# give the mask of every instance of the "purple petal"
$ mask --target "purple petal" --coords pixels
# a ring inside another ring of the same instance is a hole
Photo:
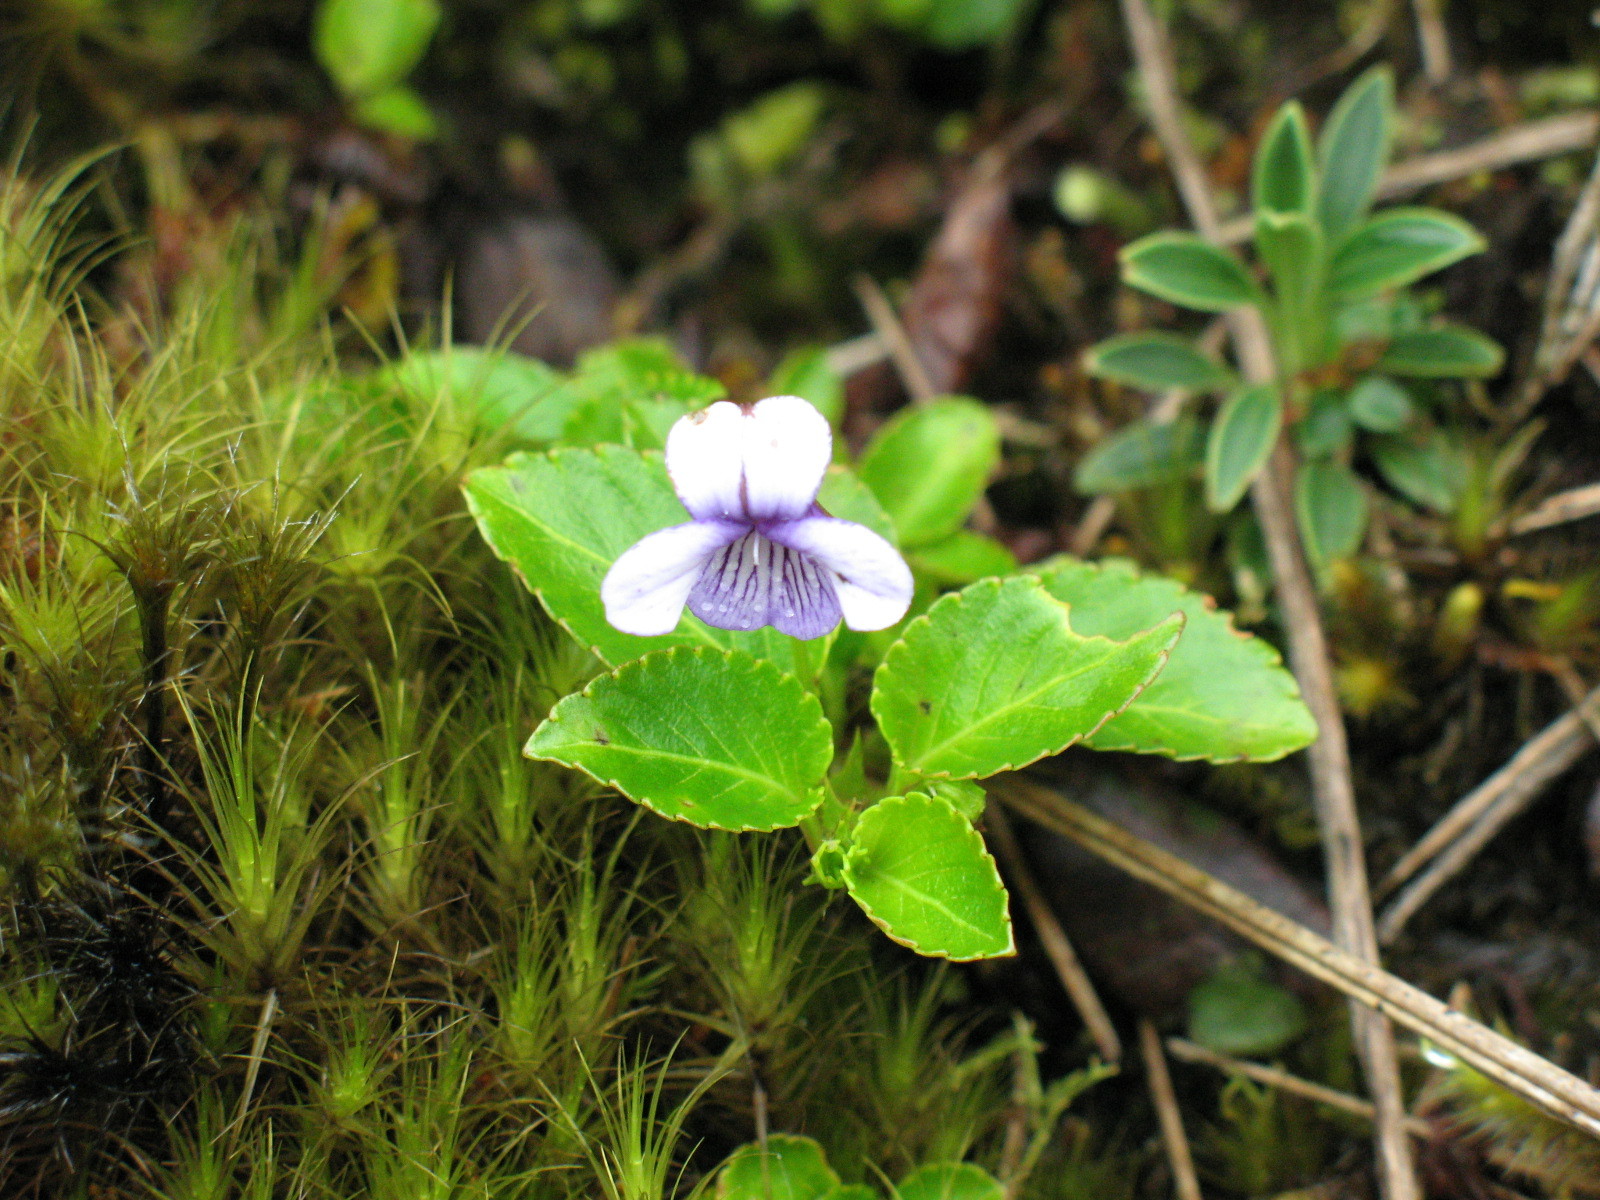
[[[716,552],[705,565],[688,598],[688,608],[709,625],[746,632],[770,624],[785,633],[804,640],[822,636],[837,626],[842,612],[830,574],[802,554],[776,544],[758,532],[752,531]]]
[[[641,636],[657,636],[671,632],[677,625],[686,600],[708,558],[739,536],[746,526],[726,522],[695,521],[654,532],[633,545],[612,564],[600,587],[608,623],[620,631]]]
[[[845,623],[854,630],[874,630],[888,627],[902,619],[914,594],[911,572],[897,550],[883,538],[860,524],[823,515],[813,515],[767,526],[765,532],[774,541],[800,552],[827,570],[833,577],[834,588]]]

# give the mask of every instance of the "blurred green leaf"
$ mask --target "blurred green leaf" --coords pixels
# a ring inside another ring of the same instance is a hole
[[[1342,463],[1326,459],[1315,459],[1300,464],[1295,481],[1295,502],[1300,531],[1308,558],[1315,565],[1322,566],[1355,553],[1365,532],[1368,519],[1368,501],[1365,489],[1351,470]]]
[[[745,109],[730,116],[723,122],[723,135],[735,159],[750,176],[760,177],[771,175],[792,161],[801,151],[812,134],[824,108],[825,92],[823,85],[815,81],[803,80],[770,92]]]
[[[1203,353],[1189,340],[1165,333],[1144,332],[1118,336],[1093,346],[1085,356],[1086,369],[1092,374],[1153,392],[1174,388],[1202,391],[1229,385],[1235,379],[1232,371]]]
[[[1369,375],[1362,379],[1349,393],[1348,400],[1349,414],[1356,424],[1372,432],[1385,433],[1398,432],[1410,424],[1417,412],[1409,393],[1393,380],[1381,375]]]
[[[1397,208],[1381,212],[1350,233],[1334,252],[1329,267],[1329,288],[1332,294],[1342,299],[1357,299],[1410,283],[1484,249],[1485,241],[1470,225],[1451,214],[1424,208]]]
[[[1323,128],[1318,143],[1320,174],[1317,213],[1329,243],[1336,243],[1366,215],[1381,174],[1389,158],[1393,124],[1393,74],[1388,66],[1377,66],[1364,73],[1340,97]]]
[[[908,560],[915,570],[930,577],[941,586],[963,586],[985,577],[1009,574],[1017,569],[1017,560],[1010,550],[1000,542],[971,530],[959,529],[946,537],[907,552]]]
[[[1205,486],[1208,506],[1215,512],[1229,512],[1249,487],[1271,453],[1281,427],[1282,401],[1275,384],[1257,384],[1240,388],[1229,397],[1211,427],[1207,441],[1205,465]]]
[[[446,396],[476,416],[478,425],[491,429],[507,427],[525,441],[548,442],[559,438],[570,410],[572,395],[563,389],[564,376],[541,361],[511,352],[468,346],[453,346],[437,351],[415,351],[373,373],[373,384],[403,393],[413,404],[425,407]]]
[[[1291,101],[1281,107],[1263,135],[1253,163],[1252,184],[1253,207],[1258,215],[1266,214],[1310,216],[1316,193],[1316,176],[1309,133],[1304,112],[1299,102]]]
[[[436,0],[322,0],[314,15],[313,48],[318,60],[347,98],[373,97],[398,85],[419,63],[440,21],[441,10]]]
[[[1158,423],[1147,420],[1136,421],[1102,439],[1080,462],[1074,474],[1074,487],[1086,494],[1112,493],[1171,482],[1194,475],[1203,464],[1205,436],[1198,422],[1191,416],[1186,415],[1170,423]]]
[[[811,1138],[779,1133],[768,1135],[764,1149],[759,1143],[750,1143],[736,1149],[718,1175],[715,1192],[716,1200],[820,1200],[839,1184],[839,1178],[830,1166],[820,1145]]]
[[[819,410],[836,429],[843,414],[844,381],[829,365],[826,347],[799,347],[787,354],[774,371],[766,386],[766,395],[796,395],[806,400]]]
[[[1354,427],[1349,414],[1345,392],[1341,388],[1330,387],[1317,390],[1312,396],[1305,413],[1293,428],[1296,444],[1302,454],[1308,457],[1326,457],[1341,454],[1349,448],[1354,436]]]
[[[896,1200],[1006,1200],[1007,1193],[1004,1187],[983,1169],[972,1163],[936,1163],[922,1166],[896,1184]]]
[[[1454,511],[1467,479],[1467,468],[1460,451],[1442,430],[1434,428],[1411,435],[1386,435],[1373,438],[1371,445],[1372,457],[1384,479],[1396,490],[1417,504],[1447,516]]]
[[[1236,256],[1193,234],[1169,231],[1149,235],[1122,249],[1120,256],[1125,283],[1177,304],[1202,311],[1219,312],[1261,301],[1261,293],[1243,263]]]
[[[981,495],[1000,457],[1000,436],[993,414],[983,405],[968,398],[947,397],[904,409],[877,433],[858,462],[859,477],[872,489],[895,524],[901,545],[908,548],[935,542],[957,531]]]
[[[1209,979],[1195,988],[1189,996],[1188,1038],[1220,1053],[1250,1057],[1274,1054],[1305,1032],[1307,1021],[1306,1009],[1296,996],[1262,977],[1259,965],[1248,959],[1222,967]]]
[[[1504,364],[1504,352],[1494,340],[1475,330],[1460,326],[1446,325],[1397,334],[1391,341],[1377,364],[1377,369],[1396,375],[1424,378],[1488,378],[1498,374]]]
[[[438,136],[438,123],[430,107],[414,90],[404,85],[395,85],[374,94],[356,99],[352,108],[353,115],[360,124],[380,132],[417,141],[428,141]]]

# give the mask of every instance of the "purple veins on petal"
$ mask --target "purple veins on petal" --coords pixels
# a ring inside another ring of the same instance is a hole
[[[690,610],[709,625],[746,632],[770,624],[785,633],[804,640],[823,636],[837,625],[842,615],[831,575],[804,554],[773,542],[755,529],[710,556],[687,600]]]

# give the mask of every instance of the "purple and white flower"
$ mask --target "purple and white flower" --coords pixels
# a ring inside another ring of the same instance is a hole
[[[843,620],[853,630],[875,630],[891,626],[906,613],[914,590],[910,570],[893,545],[862,525],[827,515],[815,500],[832,453],[832,433],[825,418],[803,398],[779,395],[746,407],[722,400],[676,421],[665,443],[666,466],[675,490],[694,520],[649,534],[623,553],[610,568],[600,589],[608,620],[617,630],[643,636],[663,635],[675,629],[685,605],[705,623],[729,630],[753,630],[768,624],[801,640],[821,637]]]

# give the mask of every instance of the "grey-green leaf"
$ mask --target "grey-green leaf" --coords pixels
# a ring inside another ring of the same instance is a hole
[[[1026,765],[1087,737],[1140,693],[1160,671],[1183,625],[1177,612],[1122,641],[1080,635],[1070,625],[1068,608],[1049,594],[1035,576],[984,580],[939,600],[893,644],[876,674],[871,707],[900,767],[914,775],[980,778]]]
[[[1466,481],[1466,467],[1460,454],[1442,430],[1431,429],[1410,437],[1393,435],[1374,438],[1371,446],[1373,458],[1385,480],[1398,491],[1416,503],[1447,516],[1454,511]]]
[[[1334,252],[1329,267],[1329,293],[1343,300],[1357,300],[1388,289],[1406,285],[1484,249],[1485,241],[1469,224],[1454,215],[1426,208],[1397,208],[1383,211],[1350,233]]]
[[[1253,206],[1257,213],[1293,214],[1310,215],[1316,194],[1316,176],[1309,133],[1303,109],[1298,102],[1292,101],[1281,107],[1263,135],[1254,160],[1252,179]]]
[[[1350,392],[1348,398],[1349,414],[1356,424],[1372,432],[1385,433],[1397,432],[1408,426],[1416,415],[1415,407],[1407,390],[1390,378],[1380,375],[1369,375],[1361,380]]]
[[[901,545],[909,548],[937,541],[958,530],[977,501],[1000,457],[1000,437],[993,414],[983,405],[967,398],[948,397],[902,411],[873,438],[858,464],[859,475],[877,497],[897,529]]]
[[[1221,1053],[1253,1057],[1275,1053],[1302,1034],[1308,1022],[1304,1005],[1291,993],[1265,978],[1246,962],[1226,965],[1189,994],[1188,1032],[1191,1039]]]
[[[1085,494],[1112,493],[1162,484],[1189,477],[1198,472],[1204,460],[1205,436],[1198,422],[1189,415],[1164,424],[1140,419],[1103,438],[1080,462],[1074,474],[1074,488]]]
[[[820,1145],[811,1138],[789,1134],[768,1134],[765,1145],[749,1143],[736,1149],[718,1174],[715,1192],[716,1200],[821,1200],[840,1184],[838,1175],[828,1163]]]
[[[1260,291],[1242,262],[1235,255],[1193,234],[1169,231],[1149,235],[1123,248],[1120,255],[1124,282],[1174,303],[1201,311],[1220,312],[1260,301]]]
[[[1176,388],[1199,391],[1228,386],[1235,378],[1230,370],[1203,353],[1189,340],[1163,333],[1143,332],[1118,336],[1098,344],[1086,353],[1085,364],[1090,373],[1151,392]]]
[[[1489,378],[1499,374],[1504,362],[1504,351],[1494,340],[1474,330],[1459,326],[1445,325],[1401,333],[1393,338],[1377,364],[1377,369],[1396,375],[1420,378]]]
[[[863,812],[855,825],[843,867],[844,885],[869,918],[894,940],[925,955],[963,961],[1012,954],[1014,944],[1005,888],[980,834],[946,800],[915,792],[885,799]]]
[[[1205,487],[1208,506],[1215,512],[1229,512],[1248,488],[1265,463],[1276,441],[1282,423],[1282,402],[1276,386],[1270,383],[1244,386],[1228,398],[1209,431],[1205,462]]]
[[[1339,240],[1365,216],[1390,153],[1393,124],[1393,75],[1387,66],[1378,66],[1364,73],[1340,97],[1322,130],[1318,144],[1320,171],[1317,213],[1330,244]]]
[[[793,826],[817,808],[832,753],[832,732],[817,699],[793,676],[743,652],[678,647],[653,653],[594,680],[587,688],[560,701],[528,741],[525,754],[575,767],[663,816],[705,828],[761,831]]]
[[[1355,553],[1366,530],[1368,519],[1368,500],[1365,488],[1348,467],[1336,460],[1318,459],[1305,462],[1298,469],[1295,486],[1295,503],[1300,531],[1307,555],[1313,564],[1322,566]]]
[[[1125,639],[1177,610],[1186,616],[1184,630],[1161,673],[1125,708],[1085,739],[1095,749],[1160,754],[1183,760],[1234,761],[1274,761],[1311,743],[1317,728],[1293,678],[1270,643],[1237,630],[1230,615],[1217,609],[1212,599],[1161,575],[1143,574],[1131,561],[1112,559],[1093,564],[1062,556],[1035,567],[1050,594],[1068,605],[1075,630],[1085,634]]]

